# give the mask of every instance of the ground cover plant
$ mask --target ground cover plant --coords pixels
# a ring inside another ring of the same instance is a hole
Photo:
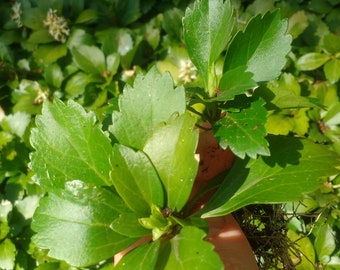
[[[212,244],[206,241],[207,225],[204,218],[235,214],[250,237],[260,269],[336,269],[340,267],[337,234],[339,230],[339,97],[338,90],[340,74],[339,1],[179,1],[70,1],[66,0],[44,1],[1,2],[0,72],[1,82],[1,118],[0,269],[192,269],[194,261],[196,269],[223,269],[223,265]],[[221,174],[197,192],[196,196],[190,196],[200,163],[195,155],[199,137],[199,129],[210,129],[223,149],[229,148],[237,158],[231,169]],[[288,243],[285,247],[288,260],[276,252],[275,246],[267,246],[269,233],[280,232]],[[129,253],[114,267],[112,257],[146,235],[152,238]],[[212,189],[217,190],[202,209],[193,212],[192,205]],[[265,241],[251,240],[258,232]]]

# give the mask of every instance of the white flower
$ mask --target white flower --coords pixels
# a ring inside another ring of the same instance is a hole
[[[16,23],[19,28],[22,27],[21,15],[22,13],[21,7],[21,3],[19,2],[15,2],[11,9],[12,9],[11,20],[15,22],[16,22]]]
[[[56,40],[63,43],[66,41],[66,37],[70,34],[70,31],[68,27],[66,19],[62,17],[57,16],[57,10],[55,10],[49,9],[45,20],[43,21],[44,25],[49,27],[49,32],[52,37]]]
[[[181,60],[180,63],[180,68],[178,77],[181,80],[185,83],[189,83],[197,79],[197,70],[196,68],[190,60]]]

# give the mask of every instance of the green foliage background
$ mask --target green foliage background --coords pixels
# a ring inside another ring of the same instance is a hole
[[[0,269],[72,269],[67,263],[50,258],[45,250],[38,248],[31,240],[33,232],[30,226],[33,214],[45,192],[37,182],[29,168],[29,153],[38,146],[29,140],[32,127],[39,124],[36,116],[41,114],[43,102],[58,99],[65,101],[72,100],[86,109],[89,130],[95,118],[100,121],[107,132],[112,120],[108,115],[122,106],[132,107],[118,99],[125,85],[139,82],[135,75],[140,71],[145,73],[154,64],[162,71],[169,70],[178,88],[183,83],[188,91],[203,84],[212,93],[211,85],[215,78],[210,74],[201,78],[193,68],[183,75],[183,63],[189,62],[189,55],[199,71],[208,70],[216,63],[216,69],[221,70],[223,59],[219,57],[224,48],[218,48],[215,55],[208,59],[195,56],[195,52],[186,51],[182,31],[182,21],[186,8],[193,3],[188,0],[164,0],[160,1],[138,0],[110,0],[92,1],[52,0],[23,0],[15,2],[3,0],[0,4],[0,91]],[[339,100],[340,58],[340,0],[283,1],[265,0],[247,1],[235,0],[230,2],[235,10],[236,24],[227,31],[230,36],[245,28],[250,18],[254,17],[253,26],[268,10],[273,11],[266,19],[275,21],[276,8],[281,9],[281,17],[287,18],[288,32],[293,36],[292,49],[289,53],[282,73],[264,66],[248,66],[246,70],[231,61],[224,65],[225,78],[220,81],[228,81],[241,71],[247,71],[255,74],[252,82],[244,72],[245,89],[260,85],[253,95],[263,98],[253,105],[260,111],[263,106],[269,113],[264,132],[275,135],[291,135],[306,136],[319,143],[324,144],[340,155],[340,104]],[[340,269],[338,236],[340,228],[340,178],[323,179],[323,183],[317,191],[307,196],[300,205],[296,202],[286,205],[286,212],[300,212],[305,214],[291,219],[289,234],[293,240],[306,235],[300,243],[304,260],[296,269],[314,269],[315,265],[323,269]],[[258,154],[266,155],[268,144],[263,140],[255,149],[238,150],[237,155],[254,157]],[[214,127],[217,135],[234,120],[225,118]],[[114,116],[124,126],[129,118],[117,112]],[[231,100],[237,93],[227,96],[222,93],[214,100]],[[107,139],[106,135],[93,134],[93,141],[84,138],[85,143],[97,143],[97,135]],[[96,267],[102,269],[112,269],[112,264],[104,262]],[[110,130],[118,140],[125,136],[118,134],[123,129]],[[235,39],[235,44],[244,44],[241,33]],[[66,119],[61,114],[60,121],[73,121],[77,125],[78,118]],[[48,12],[57,25],[54,29],[47,17]],[[199,111],[200,102],[191,100],[194,109]],[[53,158],[53,153],[49,152],[40,159]],[[102,151],[103,160],[95,160],[100,164],[108,162]],[[145,146],[135,145],[133,137],[129,143],[138,149]],[[176,111],[185,111],[185,104],[180,104]],[[221,138],[221,143],[230,141],[234,138]],[[228,14],[224,14],[225,23],[229,25]],[[232,46],[226,54],[235,55]],[[132,129],[141,122],[136,120],[131,125]],[[86,113],[78,108],[80,118]],[[249,120],[249,116],[240,115],[241,119]],[[153,247],[145,248],[152,255]],[[296,183],[303,190],[304,183]],[[43,134],[47,141],[50,134]],[[214,42],[210,42],[211,48],[215,48]],[[109,149],[104,144],[100,149]],[[189,18],[183,25],[191,23]],[[252,59],[244,59],[246,64]],[[195,231],[199,238],[201,232]],[[269,83],[260,83],[269,79]],[[116,149],[117,153],[125,149]],[[202,32],[207,31],[202,25]],[[307,163],[305,170],[310,170]]]

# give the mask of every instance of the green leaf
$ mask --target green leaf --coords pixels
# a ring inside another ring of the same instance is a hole
[[[59,59],[66,55],[67,53],[67,49],[66,45],[62,44],[63,45],[42,45],[37,48],[33,53],[33,55],[35,59],[38,63],[42,62],[43,64],[48,66],[50,64],[54,63]]]
[[[7,237],[4,241],[0,242],[0,269],[14,269],[16,252],[16,248],[12,241],[8,238]]]
[[[153,165],[147,156],[142,151],[135,151],[132,149],[123,145],[115,144],[113,150],[113,154],[111,160],[111,165],[112,169],[111,174],[111,179],[118,193],[130,208],[137,213],[142,213],[146,215],[150,213],[150,208],[152,204],[156,204],[158,206],[163,207],[164,201],[164,193],[161,181]]]
[[[241,66],[231,70],[224,73],[220,81],[219,88],[219,92],[217,93],[217,97],[210,99],[212,101],[225,101],[232,100],[236,95],[243,94],[248,90],[253,88],[257,85],[252,78],[253,74],[245,71],[247,67]]]
[[[297,233],[291,230],[288,230],[287,235],[291,241],[292,241],[298,245],[298,248],[301,253],[300,256],[298,256],[292,252],[289,252],[291,258],[296,262],[295,269],[298,270],[315,270],[315,253],[313,245],[308,237],[304,237],[304,235],[300,234]]]
[[[201,216],[204,217],[222,216],[232,212],[242,207],[250,204],[271,203],[280,203],[290,201],[297,201],[302,198],[302,194],[314,191],[321,185],[320,178],[322,177],[336,175],[339,171],[334,167],[339,166],[338,156],[323,145],[316,144],[307,139],[300,139],[293,137],[271,136],[269,137],[271,157],[261,157],[255,160],[238,160],[234,165],[219,189],[208,203],[206,212]]]
[[[323,223],[318,225],[315,234],[315,240],[314,244],[315,250],[320,262],[327,264],[329,260],[330,257],[336,249],[337,248],[336,237],[336,232],[332,230],[332,229],[329,224],[325,223]]]
[[[225,48],[229,39],[230,39],[234,24],[233,11],[230,1],[217,0],[209,1],[199,0],[194,3],[193,9],[188,8],[183,19],[184,35],[184,39],[190,58],[203,78],[206,90],[209,91],[210,97],[214,92],[216,87],[215,68],[214,64],[217,59]]]
[[[267,81],[271,80],[279,76],[281,70],[284,66],[286,62],[286,55],[290,50],[291,36],[286,34],[287,25],[287,21],[281,20],[280,13],[277,9],[276,11],[266,13],[262,18],[260,14],[250,20],[244,32],[239,32],[234,38],[228,49],[225,59],[224,68],[224,72],[234,69],[240,66],[247,66],[247,70],[255,75],[251,78],[256,82]]]
[[[145,76],[140,74],[136,78],[133,87],[126,85],[123,94],[119,96],[119,104],[120,112],[113,112],[112,119],[113,125],[109,128],[112,133],[120,143],[140,150],[143,148],[147,140],[152,134],[155,128],[162,122],[167,121],[172,114],[176,112],[183,114],[186,108],[184,88],[181,87],[174,89],[172,78],[167,72],[162,76],[154,66]]]
[[[330,55],[325,54],[321,53],[313,52],[312,53],[308,53],[302,56],[297,60],[296,65],[298,69],[302,71],[306,71],[313,70],[318,68],[324,64],[330,59]]]
[[[157,261],[159,250],[160,245],[160,241],[154,241],[156,242],[146,243],[134,249],[128,253],[122,258],[114,269],[117,270],[129,269],[140,270],[144,270],[146,269],[151,270],[156,269],[155,266]]]
[[[142,216],[138,214],[134,213],[123,213],[111,223],[110,228],[114,231],[122,235],[129,236],[127,237],[134,238],[138,238],[149,235],[151,234],[151,230],[145,228],[140,224],[139,219],[143,217]]]
[[[60,66],[58,64],[54,63],[52,64],[47,66],[44,73],[44,76],[47,84],[59,90],[64,80],[64,76]]]
[[[79,45],[81,46],[73,47],[71,50],[72,56],[74,57],[74,61],[80,69],[88,73],[100,74],[104,72],[106,69],[106,65],[104,53],[98,48],[94,46],[83,45]]]
[[[197,120],[188,113],[179,116],[175,115],[166,123],[158,127],[154,132],[152,136],[147,142],[144,148],[144,151],[150,158],[155,167],[167,193],[167,203],[166,207],[179,212],[185,204],[188,199],[197,171],[198,163],[194,156],[198,140],[198,131],[193,129],[196,121]]]
[[[23,138],[24,135],[28,126],[29,125],[31,120],[31,116],[24,112],[20,112],[20,111],[13,114],[11,114],[7,116],[2,120],[1,125],[2,128],[7,131],[18,136],[18,137]]]
[[[335,58],[331,60],[325,64],[324,69],[325,75],[327,79],[328,80],[332,83],[335,83],[339,81],[340,77],[340,60]]]
[[[87,23],[92,22],[98,19],[99,17],[97,10],[93,9],[85,9],[80,13],[75,22],[77,24]]]
[[[322,43],[323,47],[327,52],[331,54],[335,54],[339,52],[340,52],[340,40],[339,36],[336,35],[332,33],[331,33],[324,36],[322,41],[324,42]]]
[[[243,109],[239,112],[228,112],[226,116],[216,122],[214,126],[214,135],[218,140],[220,145],[223,149],[230,148],[234,154],[242,158],[243,158],[247,155],[254,159],[258,155],[269,155],[268,143],[265,138],[266,132],[264,125],[266,123],[267,115],[267,110],[263,107],[264,103],[263,99],[259,99],[253,102],[252,102],[250,107]]]
[[[286,62],[286,55],[290,49],[291,36],[286,34],[287,22],[280,19],[280,13],[277,9],[277,11],[267,13],[262,17],[259,15],[250,20],[244,32],[239,32],[234,38],[229,47],[225,58],[224,67],[224,72],[234,69],[240,66],[248,66],[247,70],[255,75],[251,78],[256,82],[269,81],[279,76],[281,70]]]
[[[71,98],[75,98],[84,93],[86,85],[90,83],[90,76],[87,74],[83,72],[80,71],[74,74],[67,80],[65,88],[65,92],[70,95]]]
[[[65,190],[58,191],[58,194],[50,192],[48,196],[43,198],[33,217],[32,228],[36,233],[32,239],[40,248],[49,249],[49,256],[60,260],[64,260],[71,265],[80,267],[92,265],[100,261],[108,259],[117,253],[131,245],[136,239],[126,237],[113,231],[110,227],[110,225],[114,219],[119,217],[119,214],[128,211],[122,200],[112,192],[103,188],[87,185],[79,180],[75,180],[66,183]]]
[[[194,269],[197,270],[204,270],[208,269],[211,270],[224,269],[223,265],[220,258],[213,250],[213,245],[202,239],[207,235],[204,232],[196,227],[186,226],[181,229],[180,233],[170,240],[170,243],[167,244],[160,253],[156,269],[173,270],[173,269],[180,270]]]
[[[109,177],[110,167],[109,159],[112,149],[109,138],[105,135],[96,123],[96,118],[93,112],[88,113],[78,104],[71,100],[66,105],[61,101],[55,98],[53,103],[45,102],[42,111],[42,115],[36,118],[36,123],[37,127],[33,129],[30,137],[31,143],[35,151],[31,155],[31,161],[30,166],[35,174],[35,178],[43,188],[50,189],[57,187],[63,188],[66,181],[77,179],[90,183],[98,185],[106,185],[110,183]]]

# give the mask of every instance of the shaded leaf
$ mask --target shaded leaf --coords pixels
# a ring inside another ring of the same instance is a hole
[[[214,135],[218,140],[220,145],[223,149],[230,148],[234,154],[242,158],[243,158],[247,155],[254,159],[258,155],[269,155],[268,144],[265,138],[266,132],[264,125],[266,123],[267,113],[266,109],[263,107],[264,103],[263,99],[259,99],[253,102],[252,102],[250,107],[243,109],[239,112],[230,112],[226,114],[226,116],[216,122],[214,126]]]
[[[109,258],[120,251],[132,244],[136,239],[126,237],[113,231],[110,227],[112,220],[119,217],[119,214],[127,211],[127,210],[122,200],[112,192],[103,188],[90,186],[78,180],[74,180],[66,183],[66,189],[55,193],[51,193],[40,201],[40,204],[33,217],[32,228],[36,233],[32,239],[41,248],[49,249],[49,256],[60,260],[64,260],[68,263],[75,266],[88,266]]]
[[[156,126],[163,122],[167,121],[172,114],[176,112],[180,114],[184,113],[186,107],[184,89],[181,87],[174,89],[172,78],[168,73],[161,75],[156,68],[152,68],[145,76],[140,74],[135,80],[133,87],[126,85],[123,94],[119,96],[119,104],[120,112],[113,112],[112,119],[113,124],[109,129],[119,142],[119,143],[141,150],[144,146],[147,140],[152,134]]]
[[[214,251],[214,246],[208,242],[204,240],[206,233],[196,227],[186,226],[181,229],[180,233],[170,240],[166,247],[164,247],[160,254],[158,263],[156,269],[173,270],[173,269],[184,270],[190,269],[201,270],[212,269],[210,270],[224,269],[223,265],[218,255]]]
[[[251,78],[256,82],[267,81],[271,80],[277,77],[286,62],[286,55],[290,50],[291,36],[286,34],[287,26],[287,21],[281,20],[280,13],[277,9],[276,11],[267,13],[262,17],[259,15],[251,19],[243,32],[239,32],[234,38],[228,49],[225,57],[224,72],[234,69],[240,66],[247,66],[247,70],[255,75]]]
[[[195,118],[188,114],[184,114],[179,116],[175,115],[166,123],[157,128],[154,132],[152,136],[147,142],[144,148],[144,152],[149,156],[157,171],[166,191],[167,197],[167,204],[166,206],[175,211],[180,211],[188,199],[197,171],[198,163],[194,156],[198,140],[198,130],[194,130]]]
[[[241,66],[234,69],[230,70],[223,74],[222,79],[221,77],[219,88],[219,92],[216,97],[211,99],[213,101],[225,101],[232,100],[236,95],[243,94],[248,90],[253,88],[257,85],[252,78],[253,74],[249,72],[246,72],[246,66]]]
[[[129,207],[134,211],[138,213],[142,213],[146,215],[150,213],[150,208],[152,204],[156,204],[158,206],[163,207],[164,201],[163,186],[153,165],[147,156],[142,151],[135,151],[132,149],[123,145],[115,144],[113,150],[113,155],[111,159],[111,164],[112,168],[111,175],[111,179],[118,193]]]
[[[233,10],[230,1],[215,0],[211,1],[205,1],[199,0],[194,3],[193,9],[187,8],[183,22],[184,32],[183,30],[184,39],[189,55],[194,64],[203,78],[207,90],[212,91],[218,85],[213,85],[216,78],[214,78],[214,63],[226,46],[228,41],[230,38],[234,23]]]
[[[72,47],[71,52],[74,59],[74,61],[80,69],[88,73],[100,74],[106,70],[104,53],[98,48],[94,46],[82,45],[76,47]]]
[[[88,113],[78,104],[71,100],[66,104],[55,98],[53,104],[48,102],[44,103],[42,114],[36,118],[36,123],[37,127],[33,129],[30,137],[31,143],[35,151],[31,155],[31,161],[30,166],[34,172],[36,181],[44,188],[49,190],[55,187],[63,188],[66,181],[80,179],[88,183],[103,185],[110,183],[109,178],[110,165],[109,160],[112,149],[110,141],[96,123],[96,119],[94,113]]]
[[[332,230],[332,229],[329,224],[325,223],[318,225],[316,233],[314,234],[316,235],[314,245],[316,253],[320,262],[327,264],[331,255],[335,251],[337,246],[336,241],[336,232]]]
[[[242,207],[250,204],[269,203],[280,203],[290,201],[297,201],[301,198],[303,194],[314,191],[321,185],[320,178],[337,174],[339,171],[335,168],[340,163],[336,154],[322,145],[316,144],[307,139],[300,139],[292,137],[274,136],[269,137],[271,157],[261,157],[255,160],[238,160],[234,165],[221,186],[214,196],[209,202],[205,211],[203,217],[221,216],[232,212]]]

